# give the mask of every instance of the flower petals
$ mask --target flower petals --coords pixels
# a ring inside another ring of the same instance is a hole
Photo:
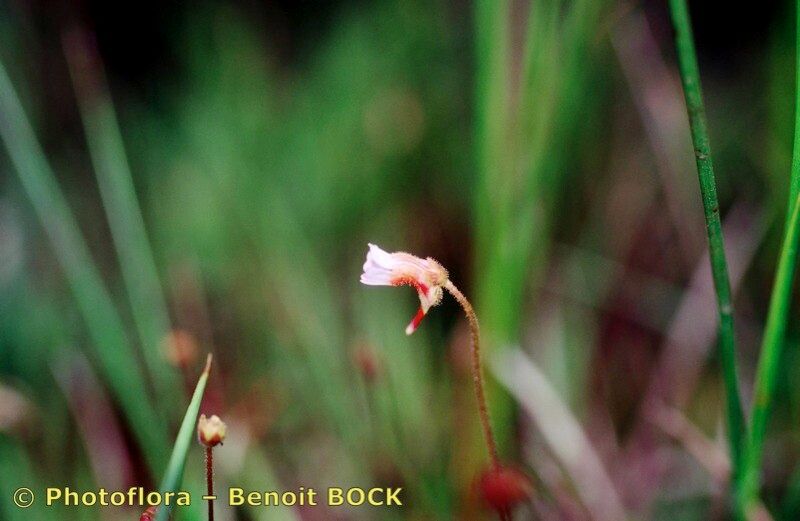
[[[363,272],[359,282],[369,285],[394,285],[392,281],[394,271],[397,267],[398,261],[393,258],[392,255],[375,245],[369,243],[369,250],[363,268]]]
[[[438,305],[441,301],[443,293],[442,287],[448,279],[447,271],[437,262],[430,258],[425,259],[403,252],[388,253],[379,247],[370,243],[360,280],[362,284],[371,285],[396,286],[408,285],[413,287],[417,290],[420,301],[420,309],[406,329],[406,333],[410,335],[416,330],[423,317],[431,307]]]
[[[426,313],[421,306],[410,323],[408,325],[405,330],[406,335],[410,335],[414,333],[418,327],[424,317]]]

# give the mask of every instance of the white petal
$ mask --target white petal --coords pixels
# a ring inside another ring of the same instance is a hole
[[[391,285],[393,268],[397,265],[397,261],[387,252],[375,245],[369,243],[369,250],[363,268],[363,272],[360,279],[361,282],[368,285]]]
[[[369,249],[365,264],[365,271],[368,264],[369,264],[391,270],[397,265],[397,262],[391,254],[383,250],[379,247],[373,244],[369,244]]]
[[[377,269],[366,271],[360,276],[360,282],[367,285],[392,285],[391,280],[392,280],[391,273],[392,272]]]

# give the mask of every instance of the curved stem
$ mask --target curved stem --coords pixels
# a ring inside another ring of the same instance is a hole
[[[472,365],[471,363],[473,381],[483,433],[492,464],[496,468],[500,466],[497,448],[491,425],[485,393],[480,347],[480,331],[477,317],[472,306],[468,300],[451,281],[447,280],[444,285],[445,289],[456,299],[463,309],[468,319],[470,329],[472,349]]]

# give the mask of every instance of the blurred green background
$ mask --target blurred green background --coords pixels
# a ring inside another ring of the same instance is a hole
[[[721,379],[715,350],[716,318],[699,192],[666,7],[661,2],[477,0],[414,1],[134,3],[0,0],[0,330],[0,519],[137,519],[143,509],[43,507],[19,510],[9,500],[16,487],[69,486],[77,490],[156,488],[206,352],[216,359],[202,411],[224,418],[230,436],[217,455],[217,485],[259,490],[361,486],[404,486],[403,508],[233,508],[217,504],[219,519],[491,519],[475,480],[486,464],[471,387],[468,336],[461,310],[447,298],[410,338],[402,332],[417,306],[414,291],[367,288],[357,282],[368,243],[438,259],[475,305],[482,324],[492,413],[504,460],[530,475],[536,492],[514,511],[518,519],[726,519],[729,464],[725,444]],[[788,2],[740,7],[692,2],[736,308],[738,350],[745,404],[749,404],[754,368],[782,230],[791,153],[794,63],[793,6]],[[800,516],[800,392],[796,325],[792,324],[766,450],[763,499],[776,519]],[[184,488],[202,496],[204,456],[197,445],[190,452]],[[205,519],[204,504],[197,500],[176,519]]]

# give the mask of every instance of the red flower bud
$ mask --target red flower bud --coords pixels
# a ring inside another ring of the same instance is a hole
[[[533,486],[529,478],[522,472],[512,467],[499,466],[483,471],[477,478],[477,487],[479,496],[489,507],[500,512],[510,512],[513,508],[527,500],[533,492]]]

